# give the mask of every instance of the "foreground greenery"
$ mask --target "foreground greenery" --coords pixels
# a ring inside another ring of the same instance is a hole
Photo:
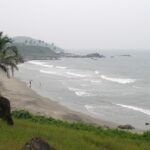
[[[34,116],[29,113],[25,111],[13,111],[13,116],[15,124],[12,128],[5,123],[0,120],[0,150],[20,150],[23,145],[30,139],[35,136],[37,137],[41,137],[47,141],[58,150],[150,150],[150,132],[146,132],[140,135],[122,131],[110,129],[105,129],[86,124],[78,123],[69,123],[57,120],[51,118],[47,118],[40,116]]]

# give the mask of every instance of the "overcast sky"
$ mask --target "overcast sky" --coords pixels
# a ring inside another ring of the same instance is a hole
[[[67,49],[92,49],[96,48],[109,49],[150,49],[150,0],[0,0],[0,30],[6,34],[10,36],[17,36],[23,35],[32,37],[38,39],[44,40],[51,43],[52,42],[61,47]]]

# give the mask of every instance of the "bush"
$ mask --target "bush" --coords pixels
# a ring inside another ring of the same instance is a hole
[[[17,110],[12,112],[13,117],[17,118],[18,119],[24,119],[29,120],[36,123],[43,124],[53,125],[57,127],[62,127],[69,128],[74,130],[83,131],[94,132],[94,134],[104,136],[113,137],[117,137],[129,139],[140,140],[150,140],[150,131],[146,132],[145,131],[142,135],[134,133],[134,134],[130,132],[120,130],[116,129],[103,129],[105,128],[95,126],[91,124],[79,123],[71,123],[64,121],[59,120],[51,118],[49,118],[42,116],[37,116],[33,115],[28,112],[24,110]]]
[[[13,110],[12,114],[15,118],[22,119],[31,119],[32,117],[32,115],[28,112],[24,110],[22,110],[16,111],[18,110],[14,111]]]

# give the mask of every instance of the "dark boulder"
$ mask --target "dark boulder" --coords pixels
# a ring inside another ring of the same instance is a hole
[[[8,99],[4,97],[0,96],[0,118],[5,121],[6,121],[8,125],[13,125],[14,124],[11,116],[11,112],[10,103]]]
[[[90,53],[92,54],[88,54],[84,57],[91,58],[102,58],[106,57],[98,53]]]
[[[148,121],[147,123],[146,121],[145,125],[149,125]]]
[[[135,129],[132,125],[126,124],[128,125],[119,125],[118,128],[122,129],[126,129],[130,130]]]
[[[46,142],[40,138],[39,137],[35,137],[33,138],[26,143],[21,150],[56,150],[56,149],[52,147]]]

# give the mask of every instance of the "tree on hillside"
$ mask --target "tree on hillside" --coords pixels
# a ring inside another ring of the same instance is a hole
[[[8,36],[4,35],[3,36],[3,32],[0,32],[0,69],[4,71],[7,75],[9,78],[9,70],[11,70],[13,76],[14,72],[14,69],[18,70],[17,64],[21,63],[22,61],[23,63],[23,60],[21,56],[19,54],[17,48],[13,45],[12,41]]]

